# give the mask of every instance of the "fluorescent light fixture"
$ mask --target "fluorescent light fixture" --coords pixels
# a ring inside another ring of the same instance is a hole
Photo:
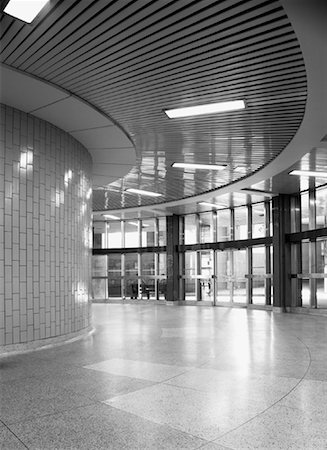
[[[48,1],[49,0],[10,0],[4,10],[5,13],[10,15],[27,23],[31,23]]]
[[[247,168],[243,166],[238,166],[234,168],[233,171],[238,173],[245,174],[247,173]]]
[[[227,206],[211,203],[203,201],[199,202],[198,204],[202,206],[207,206],[212,207],[217,209],[220,208],[220,209],[223,208],[227,208]]]
[[[316,177],[327,178],[327,172],[323,172],[306,170],[294,170],[290,172],[289,171],[289,175],[294,175],[308,177],[313,176],[311,177]]]
[[[107,214],[103,214],[103,218],[104,217],[107,219],[120,220],[120,217],[113,215]]]
[[[250,189],[245,188],[240,190],[241,193],[253,195],[262,195],[268,197],[273,197],[277,195],[276,193],[269,191],[260,190],[254,189],[248,188]]]
[[[162,195],[162,194],[149,191],[137,189],[131,188],[126,189],[127,192],[133,193],[146,196],[154,197],[158,197]]]
[[[226,165],[206,164],[186,163],[176,163],[176,162],[172,164],[172,167],[177,168],[190,169],[209,170],[219,170],[217,171],[223,170],[226,166]]]
[[[194,116],[207,114],[211,114],[230,111],[237,110],[245,108],[245,104],[243,100],[235,100],[237,101],[232,101],[216,103],[200,105],[196,106],[164,110],[164,111],[169,118],[174,118]]]
[[[136,222],[128,222],[129,224],[134,226],[138,227],[138,223]]]

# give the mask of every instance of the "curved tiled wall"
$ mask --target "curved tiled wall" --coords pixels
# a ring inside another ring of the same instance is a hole
[[[1,104],[0,158],[0,352],[34,346],[74,336],[88,329],[90,322],[90,302],[91,220],[91,178],[92,160],[86,149],[70,135],[47,122],[10,107]]]

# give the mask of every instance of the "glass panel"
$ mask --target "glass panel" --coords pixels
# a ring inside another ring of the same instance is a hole
[[[255,238],[265,237],[266,232],[265,223],[265,205],[264,203],[260,203],[258,204],[252,205],[252,237]]]
[[[316,194],[316,228],[318,228],[327,227],[327,187],[317,189]]]
[[[231,281],[232,267],[232,254],[231,250],[227,250],[223,251],[216,251],[217,263],[217,276],[216,280],[217,292],[217,302],[231,302],[231,293],[232,285]]]
[[[213,242],[213,215],[210,211],[209,213],[204,213],[200,214],[199,224],[200,228],[200,242],[203,243],[209,242]]]
[[[166,218],[164,217],[160,217],[158,220],[159,236],[158,241],[158,245],[161,246],[165,246],[166,244]]]
[[[135,299],[139,297],[139,289],[140,285],[138,277],[139,276],[138,267],[138,254],[134,253],[128,253],[124,255],[125,259],[125,288],[126,296],[128,296]]]
[[[245,275],[248,273],[247,268],[247,254],[246,250],[232,250],[233,256],[233,302],[240,303],[247,303],[247,294],[246,290],[247,282]]]
[[[210,250],[200,251],[200,273],[201,277],[200,284],[200,290],[201,288],[200,296],[201,300],[208,301],[212,300],[213,286],[212,287],[213,259],[212,261],[213,256],[213,252]]]
[[[239,207],[234,209],[234,218],[235,228],[234,239],[236,240],[243,239],[247,239],[248,237],[248,212],[247,207]]]
[[[185,216],[185,222],[184,239],[184,243],[187,244],[192,244],[197,243],[196,221],[196,215],[192,214]]]
[[[106,299],[108,298],[107,287],[107,278],[99,278],[97,279],[92,279],[93,299]]]
[[[142,227],[141,239],[142,243],[142,247],[145,247],[152,246],[156,245],[155,228],[155,220],[153,219],[146,219],[148,220],[143,220],[141,221]]]
[[[108,293],[109,297],[122,297],[121,288],[121,254],[109,254],[108,257]]]
[[[122,248],[122,239],[121,226],[121,222],[119,221],[108,222],[108,248]]]
[[[322,238],[317,240],[316,244],[317,264],[317,273],[326,275],[326,278],[319,278],[316,280],[317,284],[317,304],[318,308],[327,308],[327,238]]]
[[[149,299],[154,299],[155,297],[155,256],[157,256],[153,253],[145,253],[141,255],[141,270],[142,276],[141,287],[141,291],[142,297]]]
[[[106,222],[94,222],[93,225],[93,248],[105,248],[107,247],[106,228]]]
[[[196,252],[185,252],[185,273],[184,271],[185,279],[185,300],[196,300],[196,289],[195,291],[196,280],[197,279],[193,278],[196,274]]]
[[[124,223],[125,229],[125,248],[139,247],[140,246],[139,237],[139,231],[140,221],[136,220],[132,221],[127,221]]]
[[[265,262],[266,256],[266,250],[264,246],[257,247],[252,247],[252,256],[253,266],[252,271],[254,276],[258,276],[262,276],[266,274]],[[264,278],[256,278],[254,277],[252,287],[252,304],[259,304],[263,305],[266,304],[266,297],[265,290],[267,280]]]
[[[309,193],[307,192],[301,194],[301,230],[304,231],[309,229]]]
[[[301,245],[302,259],[302,274],[309,274],[310,272],[310,242],[308,241],[302,241]],[[310,289],[309,280],[307,279],[303,279],[302,282],[301,296],[302,298],[302,306],[310,307]]]
[[[158,258],[159,256],[159,262],[158,266],[159,266],[158,272],[161,277],[158,284],[159,286],[158,292],[159,296],[159,299],[166,299],[167,284],[166,275],[166,253],[159,253]]]
[[[95,277],[103,276],[107,277],[107,255],[93,255],[92,258],[92,276]]]
[[[217,211],[217,240],[220,241],[226,241],[231,240],[231,211],[228,209],[224,210],[221,210]]]

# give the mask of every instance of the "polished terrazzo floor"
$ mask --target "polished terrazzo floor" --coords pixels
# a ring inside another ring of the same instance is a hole
[[[95,332],[82,340],[50,349],[0,359],[0,449],[9,449],[193,449],[216,450],[225,449],[327,449],[327,317],[271,313],[266,311],[188,306],[97,304],[93,306]]]

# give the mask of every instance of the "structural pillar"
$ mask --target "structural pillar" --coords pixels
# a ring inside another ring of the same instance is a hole
[[[179,253],[178,249],[179,243],[179,216],[175,215],[167,216],[167,301],[178,301],[180,298],[180,293],[179,278],[180,280]]]
[[[285,312],[289,310],[291,306],[291,248],[290,243],[286,242],[286,234],[291,231],[291,196],[283,194],[272,199],[273,231],[273,275],[274,298],[273,302],[274,310]]]

